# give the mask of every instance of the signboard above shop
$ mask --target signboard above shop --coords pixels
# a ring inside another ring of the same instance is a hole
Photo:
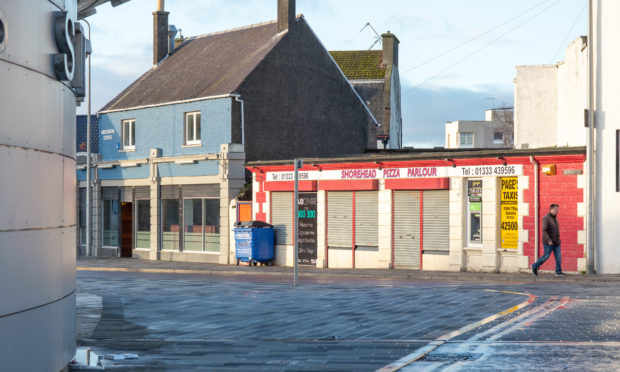
[[[298,171],[298,180],[340,180],[363,179],[400,179],[423,178],[467,177],[476,177],[495,176],[499,177],[512,176],[518,176],[523,174],[523,165],[520,164],[516,165],[495,165],[473,166],[441,167],[426,167],[358,169],[326,170]],[[267,172],[267,181],[294,181],[294,171],[288,172]]]

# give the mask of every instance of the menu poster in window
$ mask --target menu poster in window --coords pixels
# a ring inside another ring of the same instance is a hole
[[[468,183],[468,197],[470,202],[480,202],[482,198],[482,180],[469,180]]]
[[[317,256],[317,201],[317,193],[298,193],[298,263],[300,264],[315,265]]]

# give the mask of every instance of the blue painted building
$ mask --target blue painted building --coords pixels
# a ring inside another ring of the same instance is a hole
[[[99,111],[99,159],[93,174],[93,244],[96,254],[151,259],[230,263],[233,258],[231,231],[235,218],[231,212],[242,187],[252,179],[243,166],[246,161],[328,156],[363,152],[368,148],[375,148],[378,122],[301,15],[295,17],[295,1],[278,0],[278,19],[270,22],[189,38],[175,44],[173,31],[170,41],[167,22],[168,13],[159,8],[154,14],[154,66]],[[77,170],[81,188],[85,186],[85,171]],[[162,45],[169,48],[162,53]]]

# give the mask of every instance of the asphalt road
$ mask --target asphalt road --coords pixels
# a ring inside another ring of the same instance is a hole
[[[138,354],[138,359],[113,361],[103,359],[106,370],[151,371],[306,371],[372,371],[377,369],[410,371],[489,370],[620,370],[620,286],[616,283],[567,283],[531,282],[509,283],[367,280],[369,279],[305,278],[299,287],[291,287],[289,278],[273,276],[223,276],[79,271],[77,275],[77,315],[78,345],[92,347],[98,355]]]

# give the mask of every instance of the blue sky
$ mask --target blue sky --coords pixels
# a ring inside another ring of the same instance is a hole
[[[516,65],[547,64],[562,61],[565,47],[577,37],[587,33],[587,0],[381,0],[297,0],[297,14],[302,13],[328,50],[348,50],[369,49],[376,37],[370,28],[362,29],[368,21],[380,33],[390,30],[400,39],[399,69],[401,74],[404,141],[405,146],[426,147],[443,146],[444,122],[455,120],[482,120],[486,108],[513,106],[513,81]],[[99,109],[129,84],[152,66],[152,15],[157,0],[132,0],[114,9],[108,3],[97,8],[97,14],[88,18],[92,26],[93,59],[92,65],[93,113]],[[276,0],[169,0],[165,3],[170,23],[181,29],[184,36],[193,36],[276,19]],[[85,104],[77,112],[85,113]]]

